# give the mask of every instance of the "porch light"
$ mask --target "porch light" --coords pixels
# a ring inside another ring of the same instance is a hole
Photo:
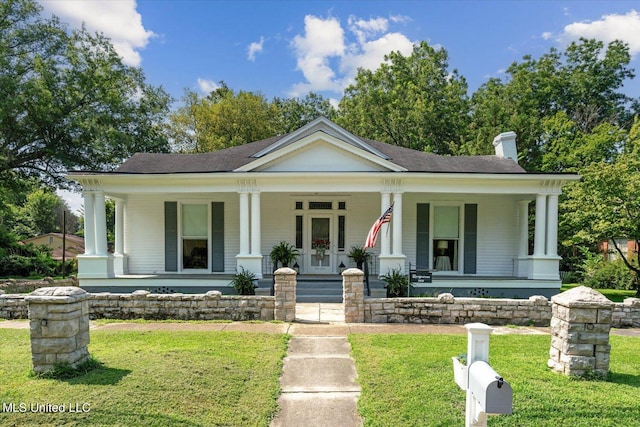
[[[341,262],[339,266],[339,271],[341,275],[344,271],[345,271],[346,267],[342,261]]]
[[[295,274],[299,274],[300,268],[299,264],[297,263],[299,262],[296,262],[293,267],[293,270],[297,273]]]

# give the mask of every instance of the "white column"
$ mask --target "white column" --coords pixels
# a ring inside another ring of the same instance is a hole
[[[552,194],[548,196],[547,213],[547,227],[546,256],[557,256],[558,234],[558,194]]]
[[[518,222],[519,232],[518,255],[519,258],[524,258],[528,256],[528,215],[528,209],[529,201],[520,201],[519,210],[519,217]]]
[[[92,255],[96,253],[95,241],[96,229],[95,231],[94,204],[94,194],[87,191],[83,193],[84,201],[84,228],[85,250],[85,254]]]
[[[261,213],[260,196],[260,192],[252,192],[251,197],[251,255],[257,256],[261,255],[261,219],[260,215]]]
[[[120,255],[124,254],[124,202],[121,200],[115,200],[115,242],[114,255]]]
[[[240,255],[248,255],[250,250],[250,234],[249,211],[249,194],[246,192],[242,192],[239,194],[240,198],[239,212],[240,224]]]
[[[534,245],[534,256],[545,256],[546,228],[546,218],[547,214],[546,201],[546,195],[542,194],[538,194],[536,200],[535,228]]]
[[[94,212],[95,220],[95,239],[96,255],[107,255],[107,240],[106,217],[105,196],[103,191],[99,191],[95,193],[95,208]]]
[[[389,223],[382,225],[378,236],[380,240],[381,247],[380,252],[380,256],[388,256],[390,253],[390,241],[388,236],[388,232]],[[390,205],[390,193],[383,192],[385,193],[381,193],[381,208],[380,215],[388,209]]]
[[[402,218],[403,214],[402,209],[402,193],[396,192],[398,193],[393,193],[393,201],[394,205],[392,217],[393,219],[393,256],[399,256],[403,255],[402,240]]]

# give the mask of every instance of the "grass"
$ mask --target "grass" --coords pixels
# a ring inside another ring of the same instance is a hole
[[[636,297],[636,290],[603,289],[594,289],[606,297],[613,302],[623,302],[627,298],[632,297]],[[563,284],[561,288],[561,292],[580,286],[580,284]]]
[[[88,425],[117,426],[267,426],[277,410],[276,399],[279,393],[279,379],[288,339],[287,335],[225,332],[170,332],[92,331],[89,351],[103,365],[81,376],[66,380],[45,379],[31,375],[29,331],[4,329],[0,333],[0,403],[5,404],[13,403],[17,409],[19,404],[61,404],[89,408],[89,412],[40,413],[0,411],[0,426],[84,426]]]
[[[640,352],[640,338],[612,336],[610,342],[612,346],[610,368],[611,373],[607,381],[589,381],[572,379],[552,372],[546,367],[551,338],[547,335],[499,335],[491,337],[490,361],[495,370],[509,382],[513,389],[513,415],[489,417],[488,426],[565,426],[569,427],[614,426],[640,426],[640,407],[637,396],[640,385],[640,371],[637,356]],[[465,393],[454,383],[451,357],[466,352],[466,335],[350,335],[350,340],[362,390],[358,405],[366,426],[453,426],[464,425]]]

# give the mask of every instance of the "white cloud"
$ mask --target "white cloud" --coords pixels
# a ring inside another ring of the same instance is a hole
[[[144,28],[141,15],[136,11],[136,0],[105,1],[87,0],[82,1],[66,0],[49,1],[39,0],[41,4],[47,12],[57,15],[62,21],[67,22],[74,28],[80,28],[83,22],[89,31],[100,32],[109,37],[116,51],[121,57],[125,64],[138,67],[141,63],[140,50],[144,48],[152,37],[156,36],[154,32]]]
[[[544,40],[548,40],[552,38],[553,36],[554,35],[550,32],[543,32],[542,35],[541,35]]]
[[[359,44],[363,44],[370,38],[380,33],[387,31],[388,27],[388,20],[385,18],[373,18],[366,21],[352,16],[351,15],[348,19],[349,30],[357,37]]]
[[[336,18],[322,19],[308,14],[305,18],[305,36],[296,35],[292,42],[297,58],[297,67],[303,74],[308,83],[295,84],[292,90],[293,97],[309,91],[335,91],[340,90],[340,86],[335,79],[335,74],[330,64],[330,58],[343,56],[345,51],[344,36],[344,31]]]
[[[617,14],[603,15],[600,20],[589,22],[577,22],[565,26],[563,34],[560,37],[560,41],[569,41],[579,39],[580,37],[597,39],[607,43],[617,39],[621,40],[629,44],[630,51],[631,55],[635,55],[640,52],[640,14],[635,10],[630,10],[627,14],[623,15]]]
[[[249,45],[248,50],[248,54],[247,58],[251,61],[255,61],[255,58],[256,54],[262,52],[264,43],[264,37],[261,36],[259,42],[253,42]]]
[[[357,73],[358,68],[376,70],[384,60],[384,56],[393,51],[399,51],[406,56],[412,52],[413,44],[403,33],[389,32],[389,20],[381,17],[364,20],[350,15],[347,24],[348,33],[337,18],[330,17],[325,19],[308,14],[305,18],[305,34],[295,36],[292,44],[297,60],[297,67],[303,74],[307,81],[293,85],[290,96],[300,96],[310,91],[329,91],[341,94],[345,87],[352,83]]]
[[[221,87],[220,86],[220,85],[215,82],[214,81],[200,78],[198,78],[197,81],[198,87],[202,93],[206,95],[210,94],[213,91]]]

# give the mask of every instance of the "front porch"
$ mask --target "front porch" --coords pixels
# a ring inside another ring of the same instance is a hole
[[[559,292],[559,283],[555,280],[544,280],[513,277],[446,276],[434,275],[431,283],[415,284],[411,291],[411,297],[434,297],[441,293],[450,293],[457,297],[520,298],[528,298],[532,295],[541,295],[549,298]],[[182,293],[187,294],[200,294],[215,289],[226,295],[232,295],[236,293],[230,285],[232,274],[140,274],[138,275],[120,275],[107,279],[83,279],[81,287],[89,292],[129,293],[138,290],[143,290],[158,294]],[[301,274],[297,276],[298,288],[298,302],[311,302],[338,303],[342,302],[342,276],[335,274],[325,275]],[[386,297],[385,282],[372,274],[369,281],[370,294],[365,286],[365,297],[377,298]],[[258,283],[258,289],[263,289],[262,293],[268,295],[272,285],[272,275],[266,275]]]

